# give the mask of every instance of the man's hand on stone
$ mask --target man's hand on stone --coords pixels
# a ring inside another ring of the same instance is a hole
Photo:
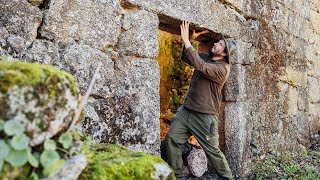
[[[181,37],[186,49],[191,46],[191,44],[189,40],[189,24],[191,24],[187,21],[183,21],[181,25],[180,24],[181,33]]]

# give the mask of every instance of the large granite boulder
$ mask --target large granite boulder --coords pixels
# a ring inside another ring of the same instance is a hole
[[[79,102],[79,89],[76,84],[73,77],[69,74],[47,65],[31,64],[18,61],[14,61],[10,62],[6,61],[0,61],[0,119],[5,121],[10,120],[16,120],[21,122],[26,129],[26,133],[30,138],[30,145],[32,146],[41,144],[44,140],[52,137],[62,130],[68,127],[72,120],[74,114]]]
[[[82,173],[79,178],[80,180],[89,179],[142,179],[167,180],[171,180],[175,179],[174,172],[160,157],[151,155],[146,153],[132,151],[124,147],[116,145],[108,144],[92,144],[89,148],[85,150],[88,158],[88,165]]]

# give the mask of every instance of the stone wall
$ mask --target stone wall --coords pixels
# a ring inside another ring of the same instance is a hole
[[[116,0],[104,0],[92,1],[88,0],[78,1],[56,0],[45,1],[37,0],[33,1],[19,0],[0,0],[0,55],[9,55],[13,57],[46,64],[50,64],[73,74],[79,84],[83,94],[87,89],[98,62],[102,62],[103,66],[86,108],[84,120],[81,125],[85,134],[92,136],[95,141],[121,144],[135,150],[158,154],[160,149],[160,133],[159,116],[160,108],[159,85],[160,81],[158,64],[156,58],[158,51],[158,18],[156,14],[140,9],[128,9],[121,7],[120,2]]]
[[[82,124],[84,132],[92,135],[97,142],[111,142],[125,145],[133,149],[158,154],[160,145],[159,128],[160,103],[159,90],[159,68],[156,59],[158,52],[158,28],[178,35],[180,20],[188,20],[192,22],[191,28],[198,30],[209,29],[210,33],[204,36],[203,39],[215,38],[220,32],[227,37],[234,38],[235,52],[232,56],[232,73],[225,89],[225,104],[221,121],[224,125],[223,135],[227,157],[235,174],[245,176],[250,173],[252,159],[257,158],[266,153],[288,150],[300,150],[309,146],[312,134],[318,133],[320,126],[319,84],[320,70],[320,2],[316,0],[299,1],[287,0],[283,1],[275,0],[205,0],[201,1],[183,0],[121,0],[77,0],[73,1],[63,0],[0,0],[0,55],[5,54],[31,61],[54,65],[73,74],[80,85],[82,92],[86,90],[98,61],[104,65],[86,109],[86,114]]]

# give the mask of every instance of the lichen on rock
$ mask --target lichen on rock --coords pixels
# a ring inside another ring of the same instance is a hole
[[[174,174],[170,167],[163,161],[160,157],[151,155],[146,153],[132,151],[124,147],[116,145],[110,144],[94,144],[90,146],[84,146],[86,154],[88,161],[88,165],[82,173],[79,178],[80,180],[87,179],[168,179],[166,180],[174,179]]]
[[[27,63],[19,61],[0,61],[0,119],[5,121],[10,120],[19,120],[25,127],[27,135],[30,137],[30,143],[32,146],[40,144],[47,138],[51,138],[52,137],[70,124],[71,120],[79,101],[79,89],[71,75],[66,72],[57,69],[47,65],[42,65],[34,63]]]

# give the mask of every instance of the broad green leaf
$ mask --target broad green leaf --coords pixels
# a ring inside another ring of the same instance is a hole
[[[33,155],[39,162],[40,160],[40,156],[41,156],[40,152],[34,152]]]
[[[11,145],[14,149],[18,150],[22,150],[27,148],[29,143],[29,136],[28,138],[25,134],[22,134],[18,135],[13,136],[12,140],[11,138]]]
[[[3,167],[4,161],[4,160],[1,159],[0,162],[0,175]]]
[[[19,121],[15,120],[9,120],[4,123],[4,130],[7,135],[11,136],[15,135],[19,135],[23,133],[24,132],[24,128],[22,124]]]
[[[0,131],[3,130],[4,126],[4,121],[0,119]]]
[[[32,153],[32,149],[29,145],[26,149],[27,151],[27,153]]]
[[[69,153],[71,155],[75,154],[77,151],[75,147],[71,147],[73,148],[70,148]]]
[[[44,176],[47,176],[52,177],[62,165],[63,165],[65,161],[62,159],[58,159],[56,160],[47,167],[44,168],[43,172]]]
[[[56,149],[56,145],[55,141],[54,141],[50,139],[46,139],[44,143],[44,149],[47,150],[55,150]]]
[[[27,152],[26,148],[25,150],[17,150],[11,149],[8,156],[4,159],[9,163],[10,163],[11,166],[16,167],[20,167],[26,164],[27,162]]]
[[[35,158],[37,157],[35,157],[30,153],[27,154],[28,161],[33,167],[38,168],[39,164],[39,161]]]
[[[38,175],[34,172],[31,173],[33,174],[31,174],[29,179],[32,180],[39,180],[39,179]]]
[[[72,140],[72,138],[71,134],[67,133],[65,133],[60,136],[58,141],[63,145],[63,148],[67,149],[71,146],[73,138]]]
[[[9,147],[4,140],[0,140],[0,160],[4,159],[9,153],[10,149],[10,145]]]
[[[46,167],[50,166],[50,164],[59,159],[60,159],[59,155],[56,151],[52,150],[47,150],[43,151],[40,157],[40,161],[42,166],[46,168]]]

